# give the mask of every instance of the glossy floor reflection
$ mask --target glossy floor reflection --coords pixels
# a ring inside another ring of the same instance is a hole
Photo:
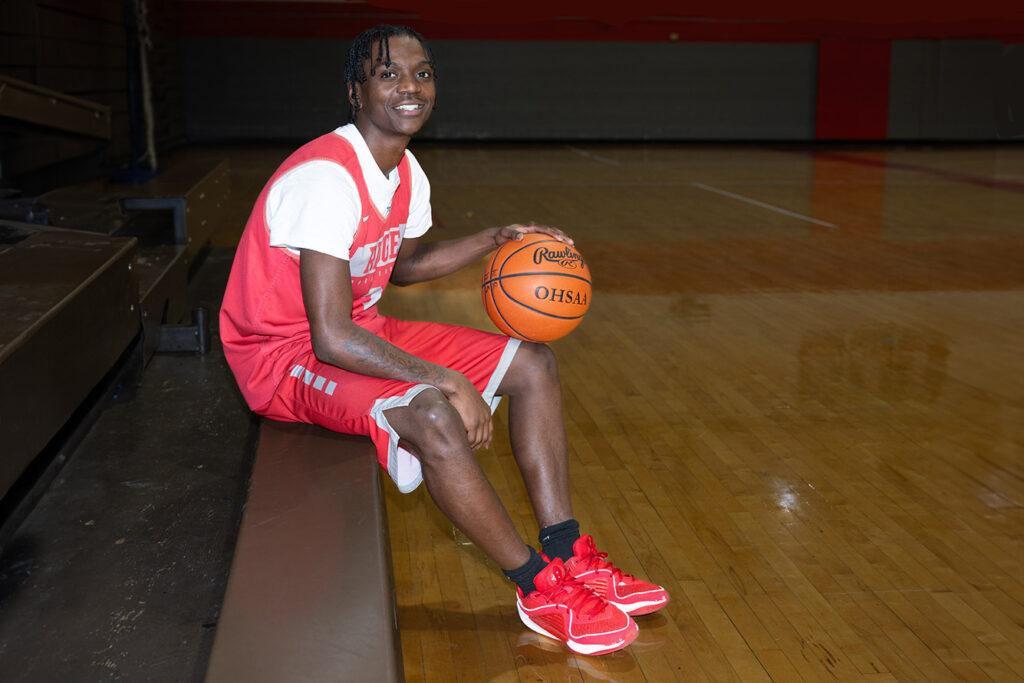
[[[510,680],[1018,680],[1024,670],[1024,195],[1024,149],[1017,147],[882,150],[611,145],[414,147],[433,184],[436,238],[456,236],[487,225],[534,219],[572,233],[595,278],[593,305],[581,327],[553,345],[560,360],[574,476],[576,516],[620,567],[666,585],[674,602],[641,624],[642,643],[608,658],[579,658],[516,624],[513,591],[493,565],[455,532],[422,491],[388,498],[407,680]],[[389,292],[384,305],[393,314],[490,327],[478,298],[482,263],[437,283]],[[506,439],[479,457],[527,540],[538,533]]]

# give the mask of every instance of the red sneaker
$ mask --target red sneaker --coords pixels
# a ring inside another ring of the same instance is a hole
[[[538,633],[564,642],[574,652],[587,655],[605,654],[625,647],[637,637],[638,628],[631,618],[586,587],[568,576],[561,560],[556,558],[534,578],[536,590],[525,596],[517,586],[517,606],[520,617],[524,624]]]
[[[573,557],[565,562],[566,569],[571,576],[586,585],[610,603],[630,615],[644,615],[656,611],[668,603],[669,597],[664,588],[624,573],[606,560],[607,553],[598,552],[590,535],[582,535],[573,545]]]

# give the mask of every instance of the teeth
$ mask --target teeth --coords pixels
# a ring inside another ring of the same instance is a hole
[[[406,110],[410,111],[420,109],[422,105],[407,104],[409,105],[399,105],[395,107],[395,109],[402,110]]]

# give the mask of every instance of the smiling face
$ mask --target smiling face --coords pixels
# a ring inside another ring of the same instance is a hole
[[[407,140],[425,124],[433,108],[436,93],[433,68],[422,44],[414,37],[406,35],[393,35],[389,39],[381,52],[375,44],[372,51],[374,59],[365,61],[363,65],[366,81],[350,83],[349,99],[356,111],[355,124],[372,149],[372,142],[398,137]]]

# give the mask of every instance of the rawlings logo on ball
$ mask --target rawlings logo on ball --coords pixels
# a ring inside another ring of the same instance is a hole
[[[564,268],[579,268],[582,264],[582,256],[575,250],[569,247],[559,250],[554,250],[542,247],[535,250],[533,254],[533,260],[535,264],[539,264],[543,261],[546,261],[558,264]]]

